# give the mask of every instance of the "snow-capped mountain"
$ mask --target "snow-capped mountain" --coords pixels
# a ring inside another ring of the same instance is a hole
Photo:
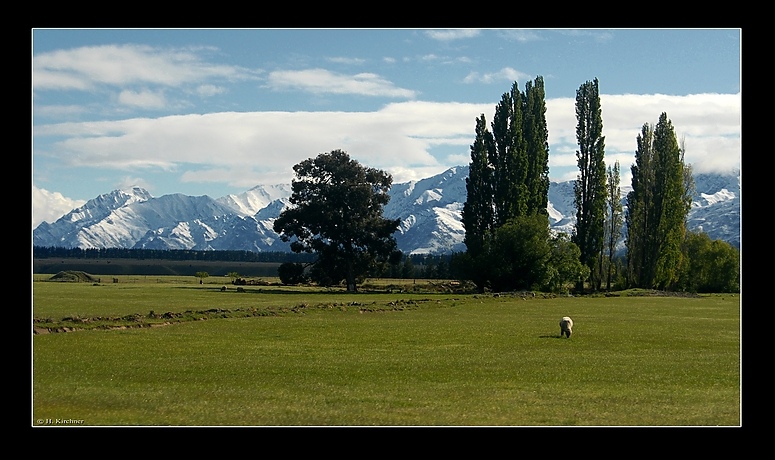
[[[74,209],[60,218],[53,225],[43,221],[33,232],[33,244],[44,246],[75,247],[87,248],[92,247],[109,247],[102,244],[102,232],[91,232],[91,226],[98,226],[103,222],[113,222],[111,216],[115,211],[132,204],[146,201],[152,199],[150,193],[140,187],[134,187],[126,190],[117,190],[97,197],[89,201],[82,206]]]
[[[258,186],[240,194],[214,199],[207,196],[193,197],[175,193],[156,198],[143,189],[136,187],[102,195],[73,210],[52,224],[44,222],[33,231],[33,245],[40,246],[95,248],[123,247],[135,248],[213,250],[288,251],[289,247],[272,229],[274,221],[289,204],[290,185]],[[384,217],[401,221],[395,236],[399,248],[405,253],[424,254],[439,254],[464,251],[464,229],[461,222],[461,215],[466,196],[465,180],[468,175],[468,166],[457,166],[437,175],[417,181],[394,184],[390,191],[391,199],[384,209]],[[711,238],[725,240],[736,247],[740,247],[740,173],[695,175],[696,193],[688,219],[689,229],[705,231]],[[575,207],[573,203],[573,182],[550,182],[548,212],[553,230],[571,233],[575,223]],[[624,187],[621,194],[624,201],[628,191]]]
[[[400,249],[406,253],[418,254],[423,253],[433,254],[465,251],[464,239],[465,233],[461,220],[463,205],[466,199],[466,187],[465,180],[468,175],[468,167],[453,167],[441,174],[417,181],[395,184],[390,191],[391,199],[385,207],[383,215],[387,218],[401,220],[398,230],[394,235]]]
[[[573,231],[576,220],[576,210],[574,202],[574,181],[568,181],[564,182],[551,182],[548,193],[548,202],[547,209],[552,229],[570,234]]]
[[[230,207],[243,216],[253,216],[257,213],[276,201],[286,199],[291,196],[291,188],[290,184],[278,184],[280,185],[257,186],[241,194],[237,195],[232,194],[218,199],[216,201]]]
[[[282,251],[290,250],[288,245],[279,240],[278,235],[271,230],[272,221],[258,221],[254,217],[244,215],[245,206],[256,201],[251,201],[253,190],[247,192],[232,202],[226,199],[219,201],[206,196],[193,197],[180,194],[173,194],[155,198],[144,190],[136,187],[129,190],[118,190],[91,200],[82,207],[75,209],[52,224],[44,222],[33,231],[33,245],[88,248],[108,248],[113,247],[159,249]]]
[[[694,178],[696,191],[687,220],[687,227],[691,230],[706,232],[712,239],[718,239],[729,242],[733,246],[740,248],[741,242],[741,178],[739,170],[728,175],[710,174],[695,174]]]

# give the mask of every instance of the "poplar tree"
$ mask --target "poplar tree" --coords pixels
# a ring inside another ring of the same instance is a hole
[[[677,281],[682,258],[681,246],[686,234],[686,220],[691,204],[691,195],[687,189],[686,175],[687,169],[683,162],[684,152],[679,146],[673,126],[666,113],[662,113],[655,129],[654,138],[654,149],[657,154],[658,163],[655,176],[655,185],[661,193],[656,194],[655,208],[661,211],[657,228],[657,237],[659,241],[653,286],[660,289],[670,288]]]
[[[503,225],[510,219],[527,213],[528,194],[526,181],[528,166],[528,154],[523,132],[523,97],[515,81],[512,86],[510,91],[503,94],[501,100],[496,107],[492,127],[492,134],[494,142],[493,158],[490,160],[493,167],[493,198],[495,213],[495,228]]]
[[[607,185],[608,207],[606,219],[606,246],[608,250],[607,259],[607,263],[606,290],[610,290],[614,264],[614,258],[617,245],[619,241],[624,218],[621,200],[620,177],[620,166],[618,160],[613,167],[608,166],[607,179]]]
[[[526,101],[523,121],[528,154],[526,186],[528,192],[527,205],[528,212],[548,215],[549,168],[548,163],[549,152],[548,135],[548,129],[545,115],[546,111],[544,81],[540,75],[532,82],[526,82]]]
[[[526,83],[524,93],[520,92],[517,83],[513,83],[509,92],[504,93],[496,107],[493,121],[491,125],[494,148],[490,163],[493,169],[493,200],[495,212],[495,226],[499,227],[516,217],[538,214],[547,215],[549,180],[548,158],[549,152],[544,83],[542,77],[538,76],[535,81]]]
[[[466,181],[467,198],[462,211],[462,223],[465,230],[464,242],[467,248],[462,265],[466,276],[474,282],[479,290],[483,293],[488,279],[487,268],[488,253],[494,230],[493,175],[493,167],[490,160],[494,157],[494,141],[487,127],[485,117],[483,113],[476,121],[476,136],[474,142],[470,147],[471,162],[469,168],[469,174]]]
[[[512,260],[509,270],[513,273],[506,273],[492,262],[498,257],[503,258],[507,254],[496,254],[495,236],[500,228],[520,220],[518,227],[525,226],[530,232],[532,221],[522,219],[532,216],[543,216],[548,230],[548,133],[545,115],[544,86],[542,77],[537,77],[535,81],[526,85],[526,93],[521,93],[515,81],[509,91],[504,93],[496,106],[490,132],[483,115],[476,120],[476,138],[471,147],[471,159],[469,175],[466,184],[468,194],[462,215],[462,222],[466,232],[465,243],[467,247],[466,260],[469,276],[481,290],[496,278],[500,280],[497,288],[506,288],[510,283],[525,282],[523,277],[518,280],[513,269],[521,262],[538,265],[544,263],[530,256],[528,260]],[[527,251],[511,255],[512,259],[526,257]]]
[[[653,214],[650,209],[653,205],[653,192],[654,174],[652,146],[653,140],[653,126],[647,123],[642,126],[641,133],[636,137],[637,148],[635,154],[635,162],[631,167],[632,178],[631,183],[632,189],[627,196],[627,209],[625,215],[625,219],[627,223],[627,236],[626,240],[627,254],[627,269],[628,285],[633,286],[641,286],[650,285],[653,278],[653,265],[649,262],[653,259],[654,231]]]
[[[576,224],[571,240],[578,245],[581,252],[581,262],[590,269],[592,287],[597,290],[601,288],[606,206],[606,172],[604,159],[605,139],[602,133],[603,127],[598,80],[594,79],[581,85],[577,91],[576,100],[576,110],[577,124],[576,133],[579,149],[576,153],[579,173],[574,184],[574,201],[576,208]]]
[[[655,128],[646,123],[637,139],[638,149],[635,156],[636,162],[632,167],[632,190],[627,196],[628,208],[626,215],[627,224],[628,272],[630,285],[637,287],[664,289],[671,288],[677,282],[682,260],[681,247],[686,231],[686,220],[691,204],[691,170],[684,162],[684,149],[679,147],[672,123],[663,111]]]
[[[471,162],[469,168],[469,174],[466,180],[467,198],[462,211],[462,221],[465,231],[464,243],[466,244],[468,252],[472,257],[477,257],[483,253],[487,242],[492,235],[494,224],[493,182],[493,168],[491,164],[491,159],[494,155],[494,143],[492,134],[488,131],[484,113],[476,121],[476,137],[474,142],[470,147]]]

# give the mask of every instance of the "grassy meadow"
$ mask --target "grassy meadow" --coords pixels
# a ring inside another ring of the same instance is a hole
[[[404,282],[384,281],[373,291],[348,294],[340,290],[269,285],[244,287],[239,293],[227,278],[208,277],[202,285],[193,277],[119,277],[117,284],[103,276],[100,283],[43,282],[49,276],[35,275],[32,285],[34,326],[40,331],[65,324],[75,332],[34,334],[32,338],[32,426],[639,426],[739,426],[741,422],[740,296],[724,294],[687,297],[648,296],[570,297],[460,294]],[[571,339],[560,338],[558,321],[567,314],[576,322]]]

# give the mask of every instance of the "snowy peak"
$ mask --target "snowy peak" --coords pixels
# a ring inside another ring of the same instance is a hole
[[[99,196],[89,201],[82,206],[73,210],[65,216],[66,220],[75,224],[88,222],[102,218],[108,213],[121,207],[129,205],[133,203],[146,201],[152,198],[151,194],[145,189],[138,187],[132,187],[127,189],[118,190],[105,194]]]
[[[271,247],[280,248],[285,245],[274,243],[279,237],[262,223],[249,216],[242,216],[232,208],[207,196],[189,196],[181,194],[172,194],[154,198],[143,189],[135,189],[135,194],[127,195],[123,190],[103,195],[57,220],[54,224],[43,223],[33,231],[33,245],[90,248],[109,248],[113,247],[136,248],[209,250],[216,249],[228,250],[237,245],[241,249],[256,251],[267,250]],[[240,235],[247,243],[233,241],[232,235]]]
[[[232,214],[233,210],[206,195],[195,197],[179,194],[170,194],[151,200],[129,204],[127,208],[152,224],[160,223],[161,225],[199,219],[204,219]]]
[[[52,224],[43,221],[33,232],[33,245],[72,247],[91,247],[89,242],[93,239],[89,228],[108,219],[117,210],[130,205],[147,201],[153,198],[147,190],[139,187],[132,187],[126,189],[118,190],[102,195],[88,201],[84,205],[74,209]]]
[[[239,214],[245,216],[253,216],[274,201],[288,199],[291,195],[291,185],[281,184],[265,186],[259,185],[243,193],[237,195],[233,194],[228,195],[217,200],[218,202],[227,206]]]
[[[719,203],[721,202],[734,200],[737,196],[733,193],[726,189],[723,189],[713,194],[709,194],[701,193],[700,196],[701,200],[696,201],[692,202],[697,206],[707,206]]]
[[[395,236],[399,249],[406,253],[417,254],[432,254],[465,251],[464,240],[465,233],[461,223],[463,203],[466,199],[466,188],[465,181],[468,174],[468,167],[455,167],[435,176],[419,180],[394,185],[389,192],[391,199],[384,209],[384,217],[391,219],[399,219],[400,223],[398,231]]]
[[[705,232],[713,239],[719,239],[739,248],[741,244],[741,179],[740,170],[734,170],[725,174],[694,174],[695,192],[687,221],[687,226],[690,230]]]
[[[734,170],[727,174],[694,174],[695,194],[693,198],[692,206],[698,208],[740,199],[740,170]]]

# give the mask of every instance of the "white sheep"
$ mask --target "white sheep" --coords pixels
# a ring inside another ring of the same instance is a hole
[[[569,339],[572,333],[573,321],[570,317],[566,316],[561,319],[559,323],[561,331],[561,336],[566,335]]]

